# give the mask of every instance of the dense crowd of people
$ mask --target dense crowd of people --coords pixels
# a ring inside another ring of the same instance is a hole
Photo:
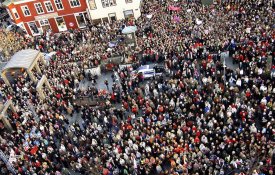
[[[6,57],[6,60],[2,60],[0,61],[5,61],[9,60],[9,59],[14,53],[23,48],[23,45],[20,43],[24,41],[24,37],[16,33],[7,31],[3,29],[0,28],[0,39],[2,42],[0,44],[0,54],[2,54],[5,59]]]
[[[26,175],[30,174],[47,175],[70,174],[71,169],[79,174],[128,175],[151,175],[155,174],[166,175],[201,174],[263,174],[270,175],[274,173],[274,155],[275,123],[274,119],[275,109],[275,50],[274,9],[264,0],[240,1],[229,1],[216,5],[204,6],[196,2],[175,1],[165,0],[159,1],[149,0],[142,3],[142,16],[136,20],[124,20],[88,26],[86,30],[76,30],[58,34],[46,33],[40,37],[26,37],[19,45],[26,49],[31,48],[47,53],[56,52],[47,65],[40,64],[42,72],[48,79],[54,91],[45,90],[46,99],[40,100],[35,90],[36,84],[25,74],[16,78],[11,87],[1,83],[1,97],[12,100],[18,113],[8,113],[13,132],[9,132],[2,126],[0,136],[0,149],[7,155],[14,154],[17,160],[12,163],[19,174]],[[164,64],[166,71],[163,75],[147,82],[142,75],[134,79],[131,76],[131,68],[114,68],[113,73],[116,77],[112,86],[106,81],[107,91],[104,97],[104,104],[99,103],[97,106],[77,105],[74,100],[80,95],[98,96],[100,89],[96,89],[93,85],[86,89],[78,89],[80,81],[89,81],[84,69],[97,66],[115,55],[121,55],[136,60],[137,65],[160,62]],[[124,27],[130,25],[137,25],[137,46],[134,50],[121,43],[109,49],[108,43],[119,38]],[[227,51],[238,69],[233,70],[224,66],[222,54]],[[70,124],[68,119],[76,113],[80,115],[84,122]],[[7,170],[3,167],[1,174],[7,174]],[[36,71],[34,76],[41,77]],[[34,106],[35,112],[29,107]]]

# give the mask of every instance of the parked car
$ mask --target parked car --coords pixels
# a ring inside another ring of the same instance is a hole
[[[165,71],[165,68],[163,66],[151,65],[143,65],[138,68],[138,69],[131,72],[131,78],[134,79],[138,77],[140,75],[142,75],[144,79],[148,79],[152,78],[156,76],[162,76]]]

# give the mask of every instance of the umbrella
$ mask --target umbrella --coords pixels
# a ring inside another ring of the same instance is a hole
[[[153,15],[151,14],[149,14],[145,16],[149,19],[151,19]]]
[[[197,18],[196,20],[196,24],[199,25],[201,25],[203,22]]]
[[[133,33],[137,30],[137,27],[135,26],[128,26],[126,27],[122,30],[123,35],[124,34],[128,34]]]
[[[110,48],[114,47],[118,44],[115,42],[109,42],[108,45]]]

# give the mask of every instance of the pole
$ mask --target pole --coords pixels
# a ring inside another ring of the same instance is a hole
[[[225,74],[226,69],[225,56],[223,56],[223,60],[224,74],[224,85],[226,85],[226,72]]]

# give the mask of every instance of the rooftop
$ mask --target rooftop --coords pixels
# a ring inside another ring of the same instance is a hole
[[[22,68],[27,69],[31,66],[33,62],[36,58],[39,53],[39,51],[31,49],[25,49],[27,50],[22,50],[16,53],[11,57],[10,61],[6,64],[2,70],[2,71],[13,68]]]
[[[5,6],[7,6],[11,4],[11,3],[23,1],[25,0],[4,0],[4,2],[2,4]]]

